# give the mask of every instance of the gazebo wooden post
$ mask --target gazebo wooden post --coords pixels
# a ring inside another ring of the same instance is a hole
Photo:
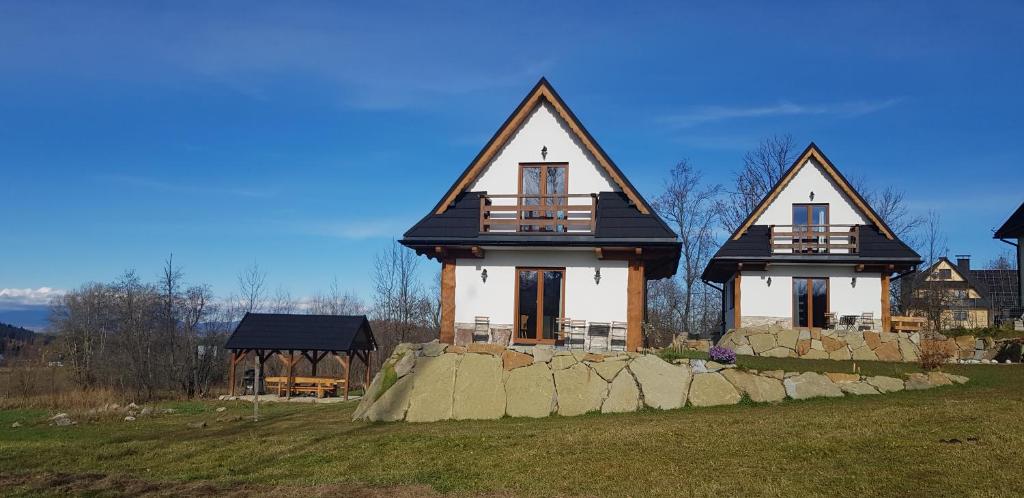
[[[344,358],[345,384],[344,385],[344,400],[347,401],[349,397],[350,381],[351,352],[346,352],[346,356]]]
[[[290,399],[294,382],[294,362],[295,364],[294,351],[289,349],[289,357],[287,363],[288,375],[286,388],[287,390],[286,395],[286,399]]]
[[[228,378],[229,386],[229,396],[235,396],[235,381],[236,359],[238,355],[237,351],[232,350],[230,359],[229,368]]]
[[[366,393],[368,388],[371,381],[371,371],[370,356],[371,352],[368,350],[363,352],[364,358],[365,368],[363,388],[364,397]]]

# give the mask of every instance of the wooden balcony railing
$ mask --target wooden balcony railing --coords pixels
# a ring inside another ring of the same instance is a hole
[[[480,233],[537,234],[586,234],[594,232],[596,215],[597,199],[596,194],[528,195],[507,194],[509,195],[480,195]]]
[[[777,254],[853,254],[859,252],[859,225],[771,225],[770,230],[770,245],[772,253]]]

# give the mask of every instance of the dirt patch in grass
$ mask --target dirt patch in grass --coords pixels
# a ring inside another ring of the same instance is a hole
[[[0,474],[0,489],[5,489],[5,495],[29,495],[44,494],[63,495],[171,497],[186,496],[248,497],[261,496],[288,497],[316,497],[343,496],[377,498],[396,498],[440,496],[428,486],[421,485],[374,487],[340,484],[305,486],[281,485],[233,485],[205,482],[179,482],[151,481],[128,477],[94,473],[77,474],[69,473],[42,473],[38,474]]]

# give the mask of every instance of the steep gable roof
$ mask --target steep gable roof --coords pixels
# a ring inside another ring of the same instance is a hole
[[[869,205],[817,146],[812,141],[805,150],[782,176],[733,234],[731,240],[738,240],[754,222],[778,196],[792,180],[801,169],[813,158],[831,179],[850,199],[854,204],[880,231],[888,240],[894,240],[895,236],[893,232],[881,218]]]
[[[1024,202],[1017,209],[1006,221],[999,229],[995,231],[993,238],[999,239],[1024,236]]]
[[[536,107],[546,102],[554,109],[558,116],[567,123],[571,131],[609,176],[622,190],[630,201],[644,214],[650,214],[653,210],[577,118],[546,79],[542,77],[529,93],[506,120],[460,176],[433,210],[434,214],[442,214],[454,203],[456,199],[476,178],[501,149],[514,135],[517,130]]]

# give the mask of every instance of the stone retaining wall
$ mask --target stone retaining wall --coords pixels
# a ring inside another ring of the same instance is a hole
[[[679,360],[669,363],[656,356],[633,353],[598,354],[555,350],[549,347],[507,349],[498,345],[476,344],[466,347],[433,343],[399,345],[372,382],[353,416],[354,420],[427,422],[450,419],[494,419],[504,417],[542,417],[556,414],[570,416],[593,412],[611,413],[637,411],[644,407],[660,409],[737,404],[744,396],[755,402],[777,402],[786,398],[801,399],[823,396],[865,395],[967,382],[967,378],[939,373],[910,375],[906,380],[889,377],[864,377],[854,374],[740,370],[734,366],[701,360]]]
[[[841,330],[795,329],[774,325],[764,325],[731,330],[718,341],[718,345],[731,349],[739,355],[804,358],[809,359],[902,361],[910,362],[918,361],[920,352],[920,333],[893,333],[873,331]]]

